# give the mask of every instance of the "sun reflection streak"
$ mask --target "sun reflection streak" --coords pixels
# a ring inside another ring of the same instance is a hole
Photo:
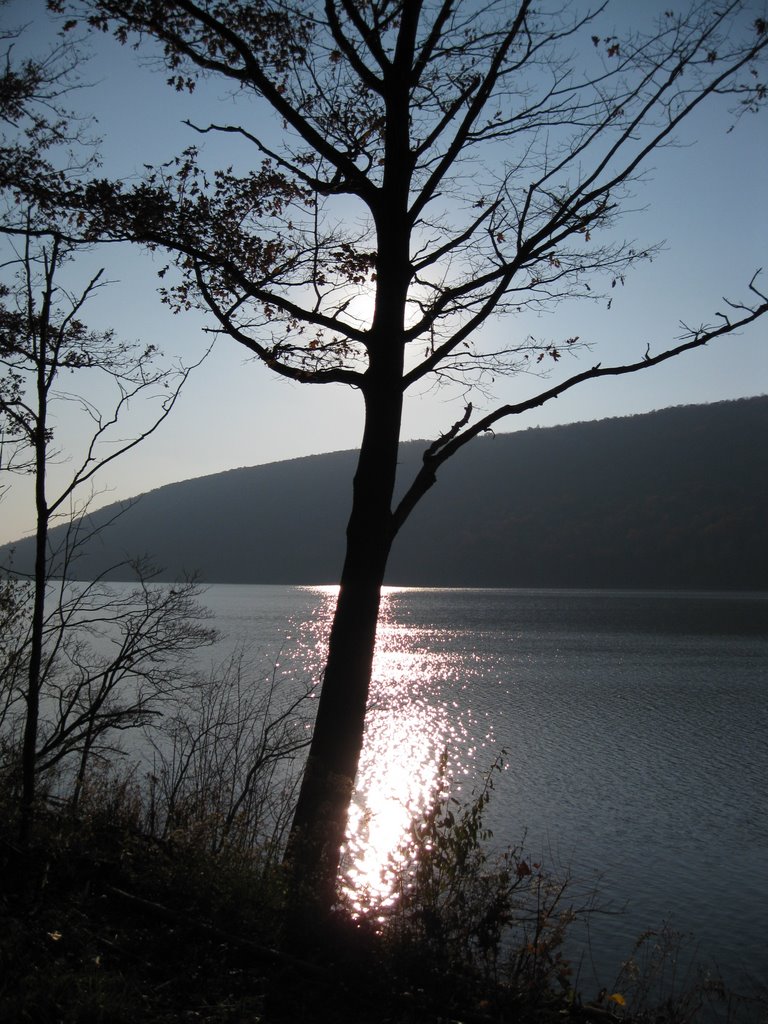
[[[456,641],[458,634],[452,623],[442,627],[414,622],[408,601],[409,588],[383,587],[364,742],[342,860],[343,892],[354,912],[374,912],[396,901],[398,869],[410,858],[410,834],[413,821],[422,815],[444,785],[459,793],[465,779],[475,771],[481,747],[492,743],[491,732],[480,731],[465,699],[458,699],[480,672],[482,658]],[[302,638],[302,661],[320,668],[327,652],[327,637],[338,593],[338,586],[303,587],[321,596],[321,606]]]
[[[440,686],[451,673],[450,660],[434,651],[433,638],[396,620],[391,599],[398,591],[388,589],[383,592],[364,746],[358,773],[355,797],[350,812],[347,843],[344,853],[344,891],[353,908],[360,912],[391,904],[395,898],[397,870],[407,856],[411,823],[427,809],[442,782],[440,762],[445,749],[455,756],[466,746],[467,731],[449,702],[440,701]]]
[[[403,858],[411,821],[425,809],[438,782],[436,740],[440,739],[439,723],[431,722],[420,708],[413,713],[398,714],[397,718],[377,711],[367,731],[366,744],[360,765],[356,795],[350,811],[346,852],[345,891],[356,910],[391,902],[398,860]]]

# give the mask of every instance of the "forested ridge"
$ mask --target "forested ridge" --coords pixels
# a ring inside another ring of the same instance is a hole
[[[401,531],[394,546],[386,579],[390,584],[436,586],[667,587],[764,589],[768,582],[768,396],[706,405],[677,407],[642,415],[484,436],[441,468],[438,480]],[[341,562],[355,452],[344,451],[231,471],[172,484],[144,494],[89,545],[74,564],[74,575],[84,580],[127,558],[146,555],[162,568],[161,579],[175,579],[185,572],[197,572],[204,582],[311,584],[335,581]],[[416,471],[427,442],[411,441],[402,445],[398,480],[402,490]],[[11,560],[15,570],[30,571],[32,541],[18,541]],[[114,518],[116,505],[92,515],[94,523]],[[1,559],[6,566],[10,549],[4,548]]]

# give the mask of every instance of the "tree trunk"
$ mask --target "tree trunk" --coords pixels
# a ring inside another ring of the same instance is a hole
[[[56,371],[55,352],[52,358],[49,351],[49,334],[54,270],[58,265],[58,239],[54,239],[49,263],[46,259],[46,287],[39,317],[39,333],[35,338],[35,312],[30,291],[28,312],[30,332],[35,339],[36,406],[30,438],[34,448],[35,466],[34,473],[36,528],[34,589],[26,699],[26,714],[21,755],[21,769],[22,785],[20,815],[20,835],[23,846],[29,841],[35,809],[37,790],[37,747],[42,677],[46,587],[48,580],[48,537],[50,514],[47,498],[48,406],[50,386]],[[33,277],[27,261],[27,281],[31,288]]]
[[[294,903],[293,931],[303,915],[310,923],[322,921],[334,903],[341,848],[345,839],[349,807],[363,741],[366,707],[371,677],[381,590],[394,533],[392,502],[396,476],[403,403],[404,327],[408,290],[413,271],[410,259],[409,183],[414,161],[409,149],[409,77],[397,71],[388,86],[385,170],[379,203],[373,211],[377,232],[376,301],[373,321],[366,344],[369,362],[362,387],[365,404],[365,424],[353,487],[352,509],[347,529],[346,552],[313,735],[286,852]]]
[[[366,421],[353,487],[353,505],[347,529],[346,552],[311,746],[288,842],[286,860],[291,876],[294,901],[312,918],[322,917],[333,905],[341,848],[345,839],[348,811],[363,740],[366,706],[371,676],[381,589],[392,540],[392,501],[396,472],[402,404],[398,375],[397,386],[365,394]]]
[[[36,795],[37,751],[45,607],[45,596],[48,570],[47,552],[49,516],[46,498],[46,442],[45,437],[46,421],[44,413],[38,416],[35,442],[36,450],[35,490],[36,506],[36,552],[29,662],[26,695],[26,711],[21,756],[21,778],[22,786],[20,815],[20,838],[23,846],[28,843],[32,825]],[[42,387],[43,377],[41,373],[38,387]]]

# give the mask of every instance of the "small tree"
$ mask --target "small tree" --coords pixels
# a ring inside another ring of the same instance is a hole
[[[201,684],[187,694],[151,737],[153,753],[150,825],[163,836],[187,830],[204,837],[214,855],[227,848],[258,854],[265,870],[278,862],[293,806],[303,752],[309,744],[312,685],[282,677],[277,663],[267,675],[255,676],[249,651],[240,647]]]
[[[33,812],[38,774],[76,752],[79,757],[75,801],[88,763],[104,733],[139,725],[156,711],[158,700],[184,683],[177,657],[213,640],[213,632],[193,622],[201,614],[194,604],[195,588],[191,582],[162,593],[147,586],[152,573],[138,563],[139,590],[125,597],[106,594],[97,581],[75,591],[65,583],[77,551],[91,533],[86,515],[88,499],[78,505],[77,496],[104,467],[151,435],[170,413],[189,370],[181,367],[157,368],[155,347],[127,344],[116,339],[111,331],[90,331],[80,317],[84,305],[100,285],[101,270],[78,292],[70,292],[57,282],[75,249],[57,234],[37,239],[30,215],[21,248],[4,265],[16,278],[2,287],[0,307],[0,438],[0,465],[5,472],[32,474],[34,484],[35,564],[22,628],[16,631],[17,643],[6,655],[3,672],[9,701],[21,692],[24,702],[20,763],[23,832],[27,833]],[[88,427],[79,463],[71,450],[65,454],[74,461],[59,489],[51,488],[51,471],[63,455],[56,442],[54,407],[61,404],[79,409]],[[148,423],[126,439],[122,433],[131,403],[141,398],[157,406]],[[71,521],[62,543],[55,549],[50,545],[49,527],[61,518]],[[113,404],[107,413],[95,403],[104,399],[105,386],[113,389]],[[41,701],[48,703],[49,725],[41,736]],[[99,637],[102,650],[94,651],[87,638]],[[91,386],[78,387],[74,380],[89,377]]]
[[[72,41],[61,42],[42,58],[13,59],[20,30],[0,31],[7,52],[0,78],[0,197],[5,204],[0,229],[4,247],[0,296],[0,473],[32,476],[36,551],[33,579],[23,582],[4,576],[0,596],[0,717],[6,770],[17,769],[20,782],[23,835],[29,832],[39,777],[73,756],[77,758],[72,801],[76,805],[91,759],[101,752],[107,735],[146,723],[157,711],[164,698],[184,686],[183,654],[213,640],[214,633],[201,624],[194,583],[162,591],[149,587],[152,571],[141,562],[134,565],[140,585],[130,594],[107,592],[98,581],[73,589],[65,584],[73,559],[88,536],[87,498],[79,497],[102,468],[149,436],[170,412],[190,369],[158,367],[155,347],[120,343],[111,331],[90,331],[80,317],[84,306],[102,285],[101,270],[78,292],[65,285],[69,266],[82,247],[76,239],[64,240],[67,216],[50,198],[96,163],[96,149],[86,134],[88,124],[64,108],[64,99],[76,86],[81,57]],[[78,408],[85,423],[82,453],[58,449],[55,426],[56,410]],[[121,435],[130,405],[137,398],[154,399],[156,413],[127,440]],[[71,520],[62,544],[53,550],[48,528],[62,518]],[[57,462],[75,460],[57,490],[50,479]],[[110,384],[114,402],[106,413],[99,403]]]
[[[190,89],[210,75],[230,83],[256,110],[238,122],[198,125],[194,130],[249,145],[255,169],[207,172],[192,148],[133,188],[101,180],[71,195],[95,237],[131,238],[173,253],[182,276],[164,292],[176,310],[196,305],[211,311],[223,331],[279,375],[298,382],[347,384],[361,392],[365,413],[344,562],[316,723],[288,851],[298,885],[326,908],[331,901],[362,739],[382,580],[394,537],[443,462],[480,432],[592,378],[641,372],[749,324],[768,312],[768,303],[752,280],[750,301],[733,303],[721,322],[688,329],[679,344],[649,348],[627,365],[593,366],[515,405],[505,405],[473,421],[472,406],[425,452],[423,468],[396,508],[393,501],[404,394],[429,380],[482,384],[489,374],[513,373],[579,345],[575,336],[558,342],[514,336],[516,315],[550,307],[567,297],[594,297],[653,252],[618,240],[612,231],[635,176],[695,110],[726,92],[740,111],[752,110],[767,94],[755,65],[768,47],[766,24],[738,0],[696,2],[682,17],[666,10],[651,30],[619,39],[599,27],[605,3],[591,10],[524,0],[234,0],[50,0],[53,10],[82,16],[96,30],[159,43],[173,88]],[[483,328],[499,316],[507,327],[499,344]],[[359,300],[371,292],[375,300],[370,318]]]
[[[104,586],[98,581],[68,587],[64,581],[49,585],[49,603],[53,606],[44,623],[45,666],[40,678],[41,718],[35,753],[35,773],[38,778],[69,764],[71,774],[69,804],[75,811],[94,761],[105,763],[119,750],[116,741],[125,731],[155,727],[157,717],[172,711],[187,692],[198,688],[198,675],[188,656],[214,640],[217,634],[206,625],[207,615],[195,601],[200,592],[192,581],[170,587],[151,585],[152,572],[142,564],[133,566],[139,581],[130,590]]]

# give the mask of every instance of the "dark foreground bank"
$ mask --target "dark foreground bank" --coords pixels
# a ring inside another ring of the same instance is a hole
[[[319,938],[306,933],[288,942],[283,925],[288,904],[279,867],[268,859],[231,848],[212,853],[204,828],[179,829],[166,836],[151,835],[139,791],[128,783],[101,781],[73,813],[49,803],[38,815],[30,845],[24,850],[17,839],[13,808],[5,804],[0,825],[0,1021],[75,1024],[176,1024],[181,1021],[277,1024],[300,1022],[515,1022],[537,1024],[559,1021],[622,1021],[669,1024],[709,1020],[754,1022],[767,1019],[768,1000],[737,998],[712,976],[675,980],[673,963],[658,971],[646,955],[630,966],[621,991],[581,992],[577,975],[559,949],[573,912],[565,887],[516,850],[493,860],[484,851],[482,812],[486,796],[463,810],[439,802],[413,830],[419,853],[404,876],[399,901],[389,909],[354,921],[342,907]],[[659,992],[659,979],[666,979],[667,992]]]

